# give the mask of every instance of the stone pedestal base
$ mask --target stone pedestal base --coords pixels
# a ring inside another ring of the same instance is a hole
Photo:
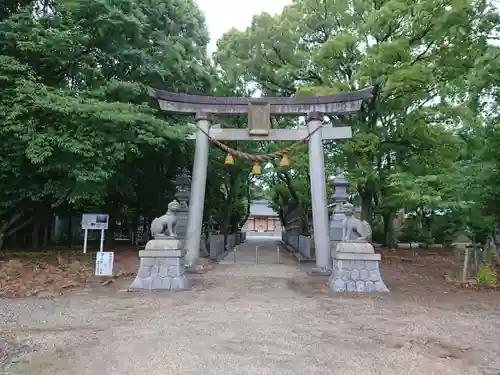
[[[184,274],[185,270],[184,260],[185,256],[185,250],[182,250],[183,246],[182,241],[175,239],[155,239],[148,242],[145,250],[139,252],[140,260],[140,266],[136,277],[129,289],[131,291],[158,290],[184,290],[189,288],[189,282],[187,278]]]
[[[189,266],[185,266],[184,271],[185,269],[185,273],[190,274],[202,274],[203,272],[203,267],[202,265],[194,264],[196,265]]]
[[[309,276],[330,276],[332,272],[331,270],[324,268],[319,268],[315,267],[310,271],[308,273]]]
[[[328,285],[331,290],[337,292],[390,292],[385,284],[380,273],[379,264],[381,258],[380,254],[374,253],[373,247],[368,243],[348,243],[342,242],[337,245],[337,250],[333,254],[333,270],[328,282]]]

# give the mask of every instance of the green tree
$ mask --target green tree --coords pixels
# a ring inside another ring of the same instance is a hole
[[[171,180],[179,169],[188,163],[191,146],[184,141],[188,130],[183,119],[172,117],[166,119],[149,105],[148,86],[172,90],[206,92],[211,89],[211,66],[206,56],[207,32],[203,17],[197,6],[190,0],[136,2],[132,1],[72,1],[40,3],[10,3],[0,18],[0,101],[2,126],[0,137],[4,146],[2,152],[0,226],[0,243],[23,226],[30,225],[34,228],[31,242],[36,243],[36,223],[40,217],[49,221],[54,213],[67,213],[85,209],[105,208],[117,218],[125,212],[150,216],[161,209],[159,202],[173,194]],[[156,194],[149,194],[156,185]]]
[[[467,102],[463,79],[474,71],[479,60],[484,60],[488,45],[488,38],[498,25],[498,15],[488,2],[447,0],[391,1],[353,0],[338,1],[296,0],[278,16],[264,14],[254,17],[251,27],[244,31],[232,30],[218,42],[217,62],[235,78],[244,77],[245,81],[260,89],[264,95],[324,95],[359,89],[370,85],[374,87],[373,97],[364,108],[361,115],[348,121],[353,127],[354,138],[337,146],[341,152],[336,152],[328,162],[347,169],[351,180],[361,200],[363,218],[371,221],[375,213],[383,218],[386,236],[384,243],[393,244],[392,218],[396,210],[403,207],[403,201],[394,199],[394,175],[409,172],[421,176],[432,174],[442,176],[447,173],[445,167],[452,165],[457,158],[455,140],[447,129],[459,120],[459,109]]]

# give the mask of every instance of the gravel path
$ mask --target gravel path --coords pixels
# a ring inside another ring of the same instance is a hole
[[[242,265],[220,265],[205,275],[203,281],[189,292],[138,294],[120,292],[104,292],[51,300],[25,299],[0,301],[1,335],[4,351],[4,372],[9,374],[58,375],[126,375],[211,374],[218,375],[257,374],[262,375],[311,374],[354,375],[375,374],[498,375],[500,371],[500,314],[494,304],[475,307],[473,311],[457,310],[445,302],[438,306],[396,298],[395,294],[373,297],[350,297],[316,292],[307,288],[308,278],[303,270],[291,265],[246,264]]]

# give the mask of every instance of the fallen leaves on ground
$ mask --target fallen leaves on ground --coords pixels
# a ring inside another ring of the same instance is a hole
[[[452,282],[452,275],[456,275],[460,273],[463,267],[463,263],[456,258],[452,249],[435,249],[423,250],[415,249],[413,250],[400,249],[396,250],[381,250],[381,270],[384,280],[391,291],[406,292],[416,295],[434,295],[445,294],[453,292],[458,293],[473,291],[478,292],[494,291],[499,289],[497,287],[485,288],[467,288],[460,283]]]
[[[134,277],[138,266],[138,256],[137,251],[127,251],[115,252],[114,276],[108,277],[102,277],[94,276],[95,258],[95,253],[82,254],[81,251],[64,251],[45,253],[40,253],[36,256],[25,255],[20,252],[13,254],[3,254],[0,258],[0,297],[19,297],[36,296],[42,298],[48,298],[67,294],[97,285],[106,286],[111,284],[117,279],[126,279]]]
[[[115,251],[115,274],[110,277],[102,277],[94,276],[95,253],[83,254],[79,251],[62,251],[46,253],[37,253],[33,257],[30,253],[0,254],[0,297],[17,297],[36,296],[40,298],[48,298],[77,292],[95,287],[108,287],[114,285],[118,279],[132,279],[137,272],[139,263],[138,251],[134,249]],[[435,296],[454,292],[472,290],[446,281],[444,277],[445,271],[452,273],[462,266],[449,251],[382,250],[381,272],[386,283],[392,291],[414,296],[419,295],[431,295]],[[200,277],[215,267],[217,263],[201,258],[198,264],[203,270]],[[325,280],[317,278],[309,282],[317,284],[316,292],[325,291]]]

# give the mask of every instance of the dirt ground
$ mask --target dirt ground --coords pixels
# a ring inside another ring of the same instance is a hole
[[[137,264],[136,255],[125,252],[116,255],[120,276],[103,285],[91,275],[92,267],[76,276],[70,261],[65,267],[57,266],[57,278],[46,286],[38,286],[34,280],[45,270],[25,277],[24,290],[37,290],[38,297],[4,298],[0,300],[0,370],[7,374],[67,375],[142,374],[281,374],[322,373],[350,375],[379,374],[500,375],[500,293],[496,291],[477,291],[457,288],[444,280],[443,273],[456,268],[453,257],[430,254],[416,258],[406,252],[383,253],[382,274],[391,293],[364,295],[335,294],[328,291],[326,279],[306,276],[309,265],[295,266],[285,258],[284,264],[207,265],[205,273],[192,277],[194,289],[180,293],[129,293],[124,291],[130,283]],[[12,294],[8,286],[21,279],[9,269],[10,279],[0,285],[0,293]],[[23,267],[29,270],[28,261],[22,261]],[[4,259],[3,273],[10,259]],[[85,260],[77,260],[84,269]]]

